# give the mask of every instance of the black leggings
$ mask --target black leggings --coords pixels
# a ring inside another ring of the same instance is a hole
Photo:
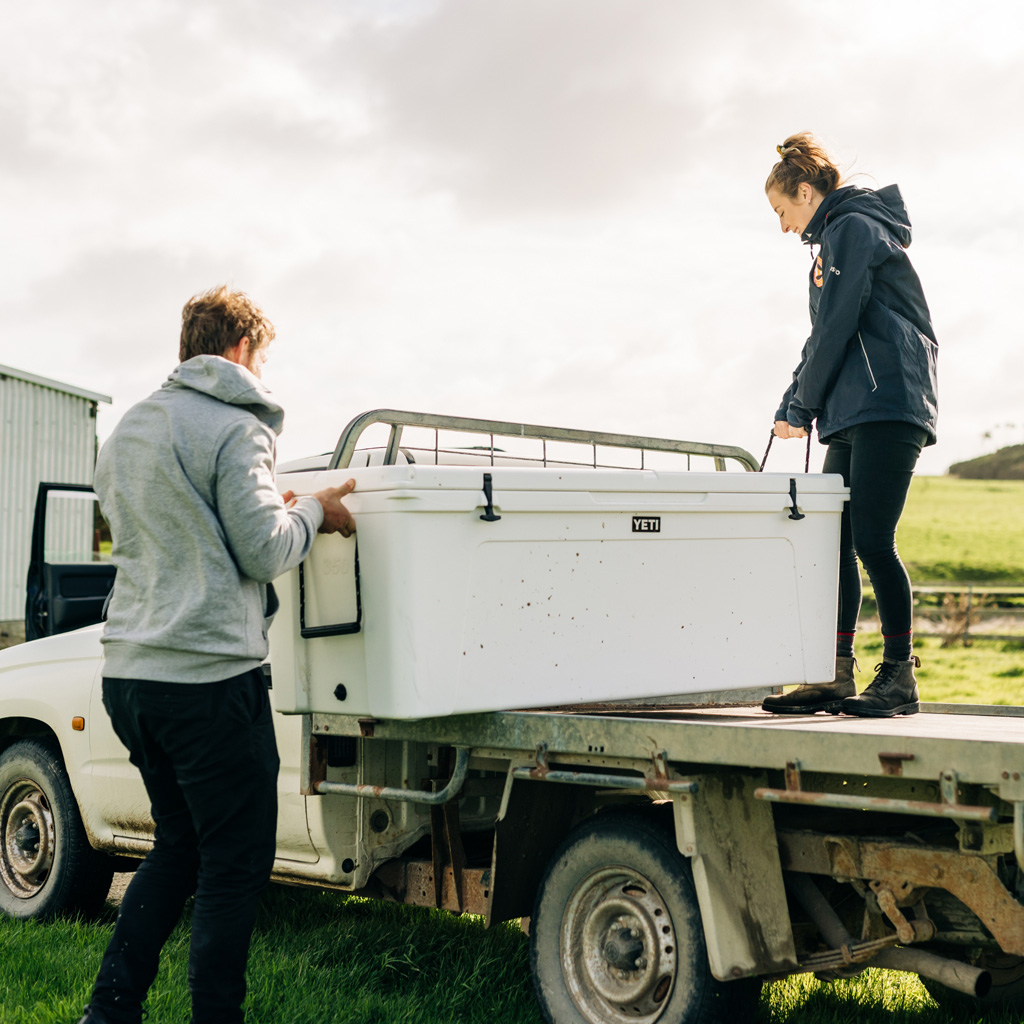
[[[841,518],[838,623],[837,632],[852,634],[856,628],[863,596],[858,557],[871,580],[877,603],[883,636],[902,636],[912,631],[912,595],[909,577],[896,549],[895,533],[906,499],[916,463],[928,435],[926,430],[909,422],[865,422],[840,431],[830,437],[822,472],[841,474],[851,493]]]

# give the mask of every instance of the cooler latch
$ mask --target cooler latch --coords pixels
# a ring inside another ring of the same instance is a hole
[[[486,504],[484,513],[480,515],[480,519],[487,522],[499,521],[502,517],[494,512],[493,503],[493,490],[492,475],[486,472],[483,476],[483,491]]]
[[[788,518],[792,520],[801,520],[806,516],[798,510],[797,503],[797,493],[796,478],[790,478],[789,494],[791,502],[791,511]]]

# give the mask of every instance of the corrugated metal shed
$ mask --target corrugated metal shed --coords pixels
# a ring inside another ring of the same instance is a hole
[[[0,621],[24,618],[25,586],[36,492],[39,482],[92,483],[96,453],[96,415],[98,402],[111,403],[107,396],[0,365]]]

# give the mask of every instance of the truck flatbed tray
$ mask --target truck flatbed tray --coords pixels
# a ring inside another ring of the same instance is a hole
[[[926,735],[934,723],[924,724],[921,716],[957,716],[963,718],[1007,719],[1006,727],[1024,742],[1024,706],[955,704],[921,702],[921,714],[887,719],[858,718],[853,716],[820,714],[804,715],[782,715],[763,711],[758,703],[747,702],[706,704],[668,703],[662,702],[646,704],[632,701],[627,705],[615,702],[584,704],[526,710],[522,713],[582,715],[703,721],[711,719],[734,720],[742,724],[783,725],[808,725],[813,728],[830,721],[842,725],[873,724],[885,727],[892,733],[893,723],[907,724],[917,722]],[[951,727],[947,724],[938,728],[948,731]]]
[[[585,705],[555,709],[496,712],[417,720],[370,720],[334,715],[312,715],[314,735],[372,735],[378,739],[413,740],[468,748],[474,757],[500,756],[525,765],[542,746],[552,761],[581,764],[609,763],[619,759],[645,759],[661,754],[685,773],[687,765],[722,766],[775,770],[791,765],[804,772],[867,776],[899,776],[936,783],[944,777],[991,787],[1005,800],[1024,801],[1024,724],[1019,707],[923,704],[921,714],[884,720],[825,714],[790,716],[765,713],[756,705],[681,707],[654,704],[647,706]]]

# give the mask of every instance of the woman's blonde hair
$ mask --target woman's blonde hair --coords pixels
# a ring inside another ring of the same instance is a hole
[[[791,199],[795,197],[800,184],[807,183],[823,195],[831,194],[841,183],[840,172],[834,161],[821,144],[810,131],[789,136],[777,149],[781,159],[773,166],[765,185],[765,193],[774,190]]]

